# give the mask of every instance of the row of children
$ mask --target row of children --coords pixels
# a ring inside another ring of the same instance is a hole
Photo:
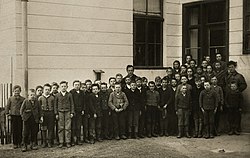
[[[59,85],[55,83],[37,87],[37,96],[35,90],[31,89],[27,99],[20,96],[21,86],[16,86],[13,88],[14,92],[14,96],[9,98],[8,104],[6,108],[6,113],[11,120],[12,124],[13,140],[14,148],[19,147],[23,141],[23,151],[27,151],[27,144],[31,143],[31,149],[37,149],[37,137],[39,122],[41,127],[43,147],[52,147],[54,137],[59,140],[59,147],[63,147],[64,143],[68,147],[75,144],[81,144],[81,128],[83,125],[83,141],[87,143],[92,143],[106,139],[121,139],[146,137],[168,136],[170,130],[178,126],[178,138],[182,137],[184,130],[186,136],[190,139],[189,130],[189,119],[192,113],[195,124],[195,130],[194,137],[202,137],[202,130],[205,129],[205,138],[213,138],[215,126],[214,115],[218,113],[223,107],[227,107],[229,114],[229,122],[231,126],[230,134],[239,134],[236,129],[237,128],[239,112],[242,108],[242,92],[246,87],[245,82],[239,82],[236,75],[244,79],[243,76],[235,71],[236,62],[229,62],[227,72],[224,77],[227,89],[226,93],[219,85],[218,75],[210,76],[211,80],[204,74],[206,68],[202,67],[202,76],[194,75],[194,72],[198,73],[198,67],[188,68],[179,72],[175,60],[173,68],[167,68],[167,75],[161,79],[157,77],[155,82],[151,81],[147,84],[147,79],[138,77],[134,73],[134,68],[131,64],[127,66],[128,75],[124,79],[120,73],[109,79],[109,89],[107,83],[96,81],[93,85],[91,80],[87,80],[83,83],[77,80],[73,82],[73,88],[69,93],[67,90],[69,84],[65,81],[60,82],[60,92],[58,92]],[[177,115],[179,121],[170,128],[171,120],[175,119]],[[176,74],[181,74],[180,79],[176,78]],[[22,136],[22,120],[23,122],[23,139]]]

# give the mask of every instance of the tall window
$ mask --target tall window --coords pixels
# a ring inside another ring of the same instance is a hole
[[[193,57],[199,64],[203,60],[204,56],[210,55],[211,61],[215,61],[216,53],[221,53],[225,61],[228,59],[228,0],[216,0],[210,1],[206,1],[198,2],[186,4],[183,5],[183,55],[184,58],[186,54],[191,54]]]
[[[244,0],[243,3],[243,28],[244,32],[243,41],[243,53],[246,54],[250,54],[250,1],[248,0]]]
[[[134,28],[133,26],[134,43],[133,48],[134,46],[133,60],[134,66],[137,68],[147,68],[162,67],[163,63],[162,56],[162,27],[163,23],[162,10],[162,0],[135,0],[133,1],[134,7],[134,23],[133,21]]]

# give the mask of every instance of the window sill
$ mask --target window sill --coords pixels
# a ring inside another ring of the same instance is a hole
[[[165,70],[166,68],[167,67],[159,66],[134,66],[135,69],[142,70],[151,70],[149,69],[158,70]]]

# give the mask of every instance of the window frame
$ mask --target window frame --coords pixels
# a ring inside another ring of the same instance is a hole
[[[250,26],[247,25],[250,23],[249,21],[248,23],[247,17],[250,17],[250,9],[248,12],[247,7],[247,0],[243,0],[243,45],[242,50],[243,48],[243,54],[250,54],[250,48],[248,51],[247,48],[247,36],[250,36],[250,29],[248,32],[247,28],[250,27]]]
[[[133,64],[136,69],[159,69],[163,68],[163,21],[164,23],[163,14],[163,0],[159,0],[160,2],[160,11],[161,9],[160,15],[158,15],[148,14],[148,0],[144,0],[146,1],[146,12],[145,14],[141,14],[137,12],[136,13],[133,8],[133,12]],[[158,65],[153,66],[147,65],[149,64],[149,57],[149,53],[147,48],[150,43],[148,40],[148,23],[151,22],[155,22],[153,21],[159,22],[161,23],[160,30],[160,42],[159,42],[161,46],[160,47],[160,64]],[[145,20],[145,58],[146,58],[145,61],[147,61],[145,64],[146,65],[137,65],[135,64],[135,60],[136,44],[140,42],[136,42],[136,24],[135,24],[137,20]]]
[[[199,16],[200,23],[197,25],[197,29],[198,27],[200,32],[199,37],[199,44],[200,52],[198,55],[197,64],[200,64],[203,59],[204,55],[208,55],[209,41],[206,34],[209,29],[209,26],[214,25],[212,26],[216,26],[216,24],[220,24],[225,23],[225,50],[225,54],[223,57],[225,61],[228,61],[229,57],[229,0],[203,0],[205,1],[201,1],[188,3],[183,4],[182,15],[183,15],[182,22],[182,44],[183,42],[182,49],[182,63],[185,63],[186,49],[187,45],[189,45],[188,42],[190,42],[190,38],[188,34],[189,29],[190,31],[188,20],[189,20],[189,16],[185,16],[188,9],[194,7],[198,7],[199,11],[200,9]],[[225,2],[225,21],[221,22],[207,23],[208,16],[206,16],[207,12],[207,9],[204,9],[210,4],[215,3],[217,2]],[[202,41],[206,40],[206,42]],[[205,15],[205,18],[201,18],[204,17]]]

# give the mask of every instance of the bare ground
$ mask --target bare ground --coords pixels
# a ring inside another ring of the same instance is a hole
[[[243,157],[250,158],[250,134],[244,134],[239,136],[229,136],[225,135],[211,139],[196,139],[192,138],[190,139],[186,138],[178,139],[174,137],[167,137],[149,138],[134,140],[135,139],[115,141],[116,140],[109,141],[105,141],[101,143],[97,143],[93,145],[87,144],[80,146],[72,147],[68,149],[66,148],[60,149],[56,147],[49,149],[44,149],[40,148],[36,151],[30,151],[22,153],[20,149],[12,149],[11,145],[0,146],[0,158],[6,158],[4,157],[14,158],[12,157],[21,158],[27,157],[32,158],[56,158],[65,157],[69,158],[90,157],[123,157],[136,158],[140,157],[157,158],[165,157],[174,158],[179,157],[183,158],[187,157],[210,158],[208,157],[219,158],[232,158]]]

